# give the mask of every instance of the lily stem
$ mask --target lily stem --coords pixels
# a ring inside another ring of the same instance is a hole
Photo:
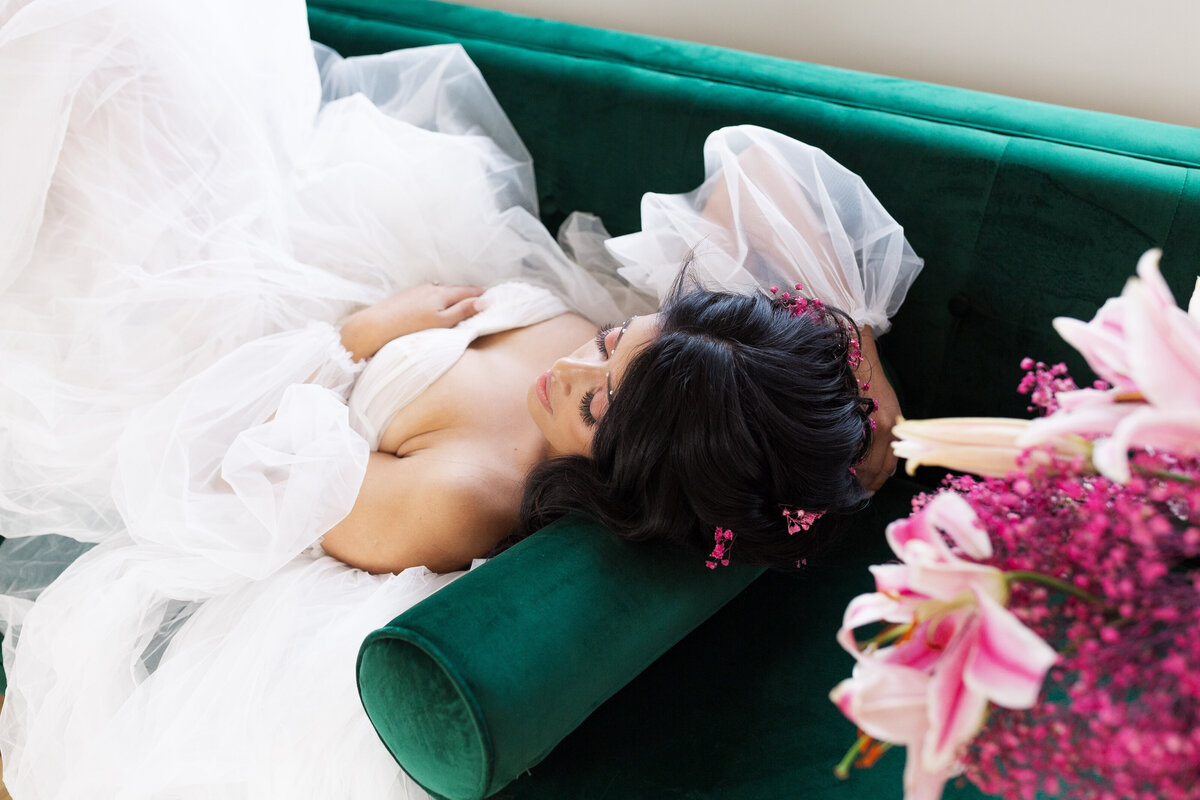
[[[1142,466],[1135,464],[1131,464],[1134,470],[1144,475],[1166,481],[1176,482],[1194,486],[1200,484],[1200,480],[1184,475],[1176,473],[1163,469],[1155,469]]]
[[[1024,581],[1041,585],[1064,593],[1094,604],[1103,604],[1103,599],[1064,580],[1037,572],[1020,570],[1004,572],[1006,582],[1010,585],[1018,581]]]

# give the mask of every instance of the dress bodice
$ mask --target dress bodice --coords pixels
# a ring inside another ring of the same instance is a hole
[[[451,328],[431,328],[400,337],[389,342],[372,357],[361,373],[349,397],[350,420],[353,428],[364,437],[373,449],[377,449],[383,433],[396,415],[456,363],[472,342],[480,337],[537,323],[567,312],[569,307],[548,290],[525,283],[509,282],[488,289],[482,296],[488,303],[482,311]]]

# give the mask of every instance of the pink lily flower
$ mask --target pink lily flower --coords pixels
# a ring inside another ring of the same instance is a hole
[[[1132,448],[1158,447],[1182,456],[1200,454],[1200,279],[1186,311],[1178,307],[1159,269],[1160,250],[1150,250],[1139,260],[1136,277],[1129,280],[1120,296],[1107,301],[1090,323],[1062,317],[1054,321],[1055,328],[1113,388],[1107,391],[1083,390],[1059,394],[1060,411],[1032,423],[1017,439],[1017,445],[1028,447],[1050,442],[1072,433],[1098,439],[1092,462],[1103,475],[1124,484],[1131,476],[1127,453]]]
[[[1011,708],[1030,708],[1036,701],[1043,679],[1058,654],[1006,609],[1007,583],[1001,570],[959,557],[986,559],[993,550],[971,507],[959,494],[940,494],[914,515],[888,526],[888,542],[902,563],[872,566],[877,592],[856,597],[848,607],[837,640],[857,659],[854,673],[830,692],[834,704],[870,737],[906,746],[905,800],[937,800],[945,781],[958,771],[961,751],[980,729],[988,702]],[[861,647],[853,635],[856,628],[881,621],[900,625],[890,635]],[[951,539],[957,551],[946,542],[943,533]]]

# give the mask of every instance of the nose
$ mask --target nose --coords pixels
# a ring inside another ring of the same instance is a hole
[[[592,358],[575,353],[561,358],[554,362],[551,372],[554,379],[562,388],[563,392],[569,396],[587,391],[604,383],[604,377],[607,366]]]

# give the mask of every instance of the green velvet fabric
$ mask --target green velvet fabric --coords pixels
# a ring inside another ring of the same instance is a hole
[[[420,604],[369,636],[359,652],[359,689],[365,707],[385,743],[413,778],[435,795],[452,798],[484,797],[497,791],[541,759],[600,704],[751,582],[758,572],[744,567],[705,571],[700,560],[671,550],[632,546],[587,521],[567,519],[556,523],[438,592],[439,602]]]
[[[1015,394],[1021,356],[1067,361],[1081,378],[1087,371],[1050,329],[1054,315],[1088,316],[1123,284],[1145,248],[1164,247],[1164,274],[1178,295],[1189,294],[1200,256],[1200,131],[678,42],[591,29],[425,0],[311,0],[312,36],[349,55],[460,41],[478,65],[534,157],[543,218],[552,229],[573,209],[596,212],[616,234],[634,230],[643,191],[685,192],[701,178],[700,146],[711,129],[744,122],[767,126],[817,145],[862,176],[902,225],[927,267],[880,347],[891,362],[907,416],[1022,414],[1026,400]],[[585,715],[750,580],[743,572],[694,570],[692,562],[621,545],[610,535],[570,521],[532,539],[409,611],[365,642],[358,672],[365,706],[397,759],[426,786],[447,797],[564,798],[651,798],[898,797],[903,752],[890,753],[875,769],[838,783],[831,771],[855,733],[827,700],[828,690],[850,671],[851,660],[832,640],[847,600],[870,585],[864,565],[886,558],[880,531],[904,512],[916,484],[896,479],[847,534],[843,557],[796,575],[768,574],[679,643],[562,739]],[[974,794],[951,786],[949,796]]]
[[[857,536],[848,551],[817,569],[796,573],[767,572],[595,712],[544,761],[494,796],[504,800],[772,800],[803,797],[812,800],[899,800],[904,749],[890,751],[874,768],[853,770],[848,780],[839,780],[832,771],[856,738],[855,729],[826,698],[830,689],[850,673],[853,662],[832,637],[852,596],[871,589],[871,578],[863,565],[888,559],[887,547],[877,538]],[[905,512],[913,484],[897,478],[897,485],[866,513],[861,529],[871,531]],[[945,800],[969,800],[983,796],[972,788],[950,785]]]

